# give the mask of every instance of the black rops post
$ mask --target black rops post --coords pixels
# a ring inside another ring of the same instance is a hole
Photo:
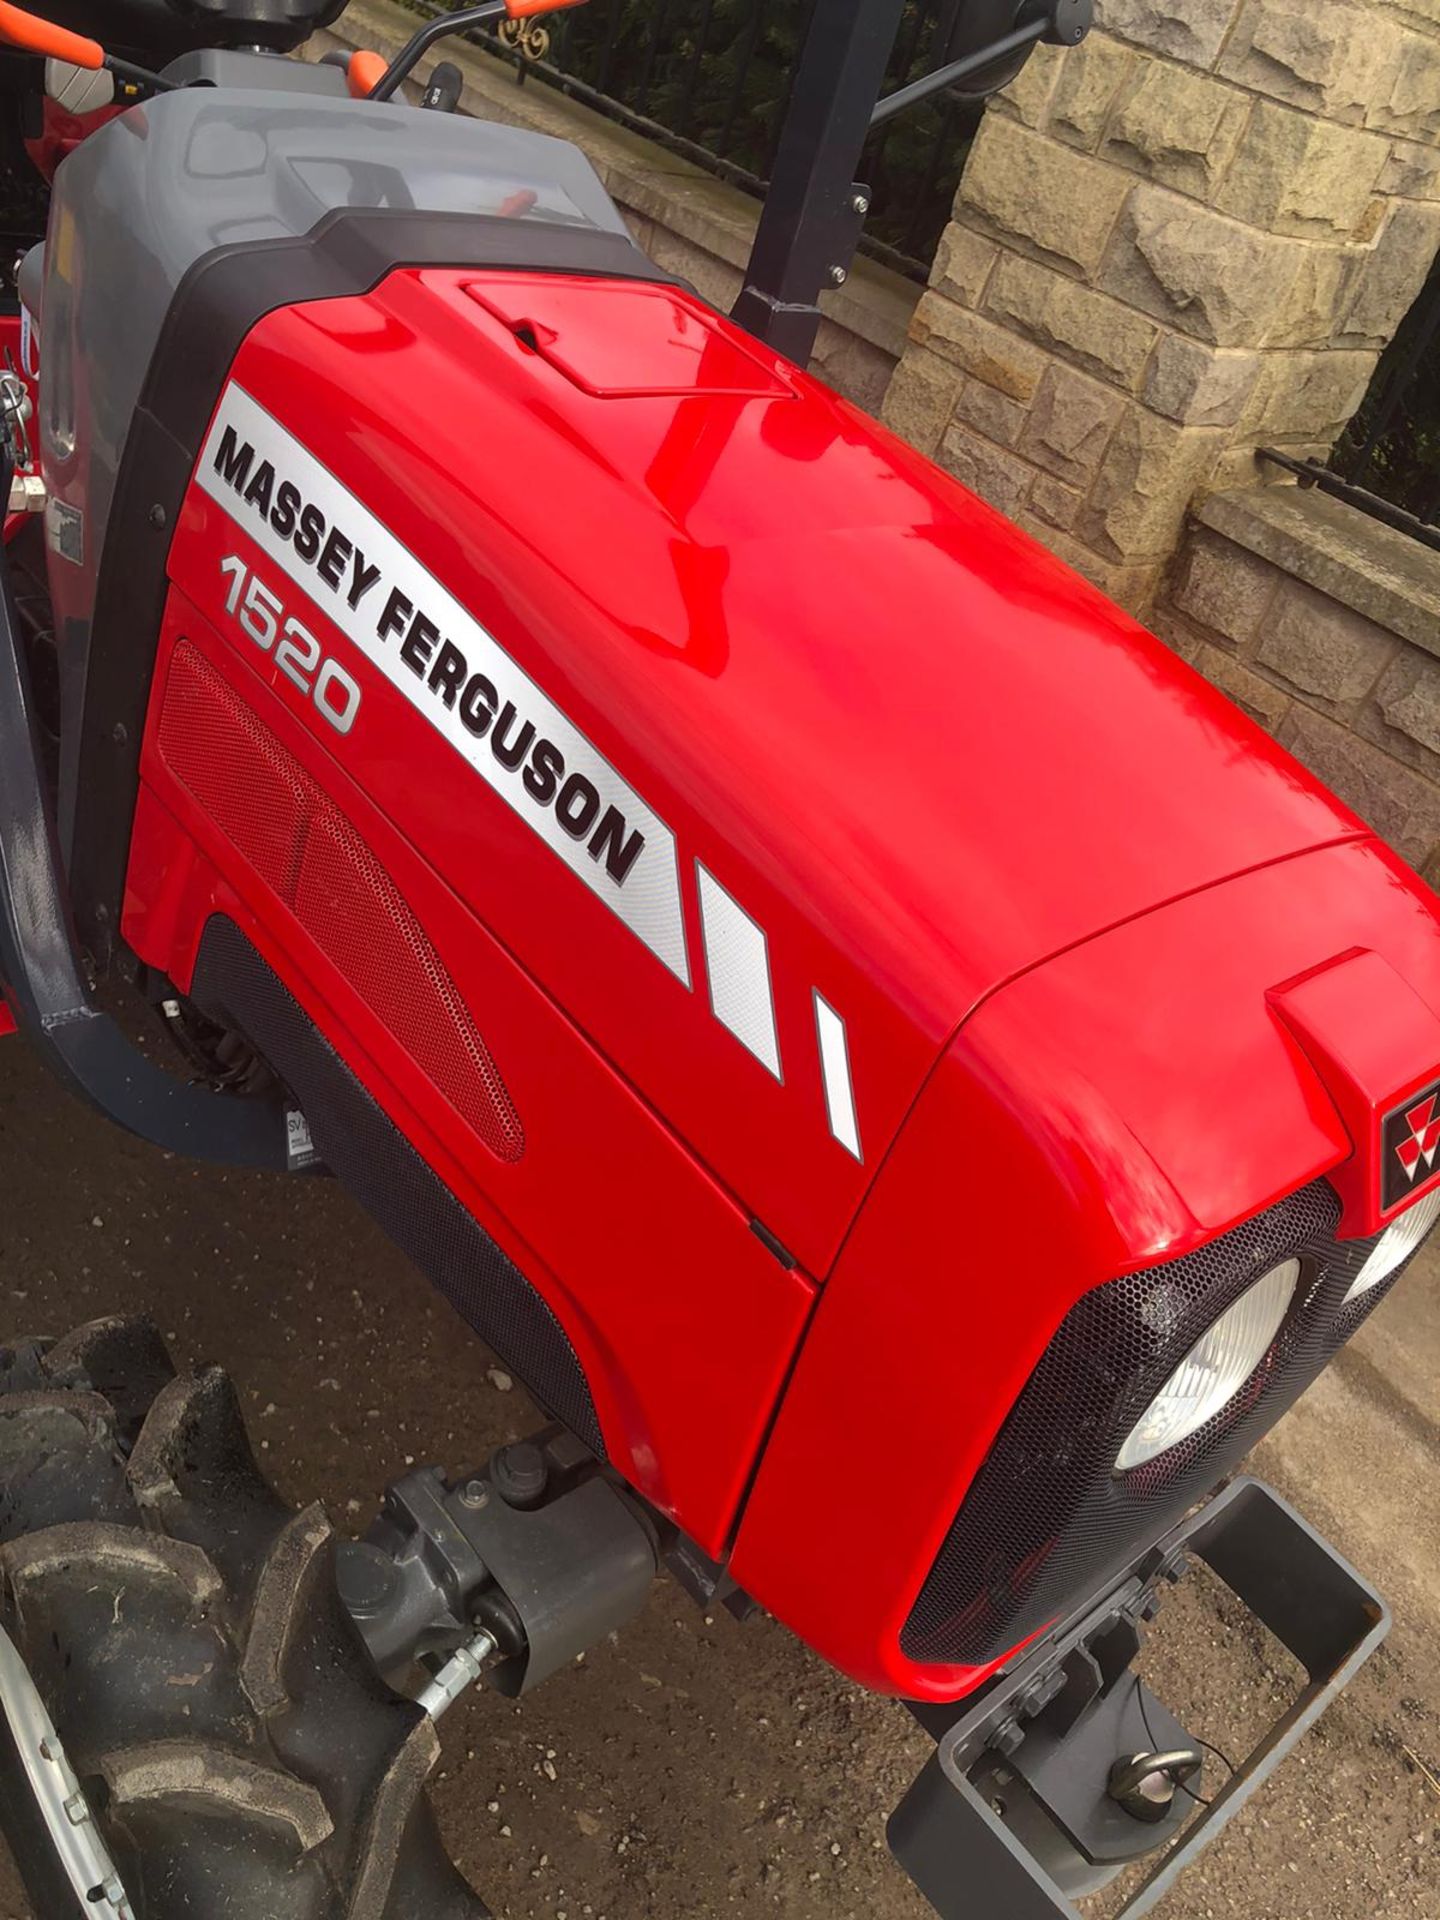
[[[1011,80],[1034,45],[1042,41],[1070,47],[1083,40],[1093,20],[1093,0],[961,0],[949,39],[950,60],[934,72],[882,100],[880,96],[906,0],[816,0],[746,277],[732,317],[755,336],[803,366],[813,351],[820,319],[819,297],[846,281],[870,204],[870,190],[854,178],[870,127],[948,87],[971,81],[978,96]]]

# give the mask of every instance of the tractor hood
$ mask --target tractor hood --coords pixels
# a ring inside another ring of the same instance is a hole
[[[1182,896],[1361,831],[1354,817],[1193,671],[1034,542],[868,418],[673,287],[549,274],[405,270],[363,297],[319,301],[271,314],[243,347],[201,459],[188,513],[238,523],[353,645],[364,701],[350,735],[317,734],[434,867],[777,1240],[814,1274],[826,1272],[880,1159],[956,1028],[996,988],[1060,951]],[[302,509],[277,519],[284,479],[324,521],[302,553]],[[354,554],[381,574],[352,604]]]

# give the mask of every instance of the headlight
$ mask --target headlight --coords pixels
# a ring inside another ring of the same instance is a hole
[[[1348,1304],[1384,1280],[1415,1250],[1431,1229],[1440,1213],[1440,1188],[1412,1206],[1385,1230],[1349,1288],[1343,1304]]]
[[[1285,1316],[1300,1278],[1300,1260],[1292,1258],[1270,1270],[1214,1322],[1177,1368],[1124,1443],[1115,1463],[1117,1471],[1126,1471],[1147,1463],[1201,1428],[1233,1398],[1265,1356]]]

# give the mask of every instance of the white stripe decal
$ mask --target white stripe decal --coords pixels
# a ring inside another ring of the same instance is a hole
[[[699,862],[697,864],[700,910],[711,1003],[715,1016],[779,1079],[782,1075],[765,932]]]
[[[863,1160],[850,1069],[846,1028],[842,1017],[815,990],[814,997],[817,1031],[827,1110],[832,1136],[858,1160]]]
[[[688,987],[690,980],[674,833],[498,643],[366,506],[243,389],[228,385],[196,470],[195,481],[313,601],[517,815]]]

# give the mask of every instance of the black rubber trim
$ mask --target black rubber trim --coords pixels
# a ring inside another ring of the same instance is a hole
[[[8,549],[0,548],[0,994],[47,1069],[66,1087],[117,1124],[167,1150],[222,1163],[282,1169],[287,1165],[285,1116],[277,1100],[242,1103],[222,1099],[203,1086],[172,1075],[146,1056],[95,999],[75,942],[26,655],[13,593]],[[0,451],[0,494],[8,494],[11,470],[8,456]]]
[[[234,922],[217,914],[206,923],[190,994],[203,1011],[242,1032],[296,1097],[324,1162],[353,1196],[515,1374],[550,1415],[563,1423],[602,1460],[607,1456],[591,1392],[578,1356],[561,1323],[539,1292],[466,1210],[380,1107]]]
[[[797,1259],[777,1236],[762,1222],[757,1218],[752,1218],[749,1223],[751,1231],[782,1266],[788,1270],[794,1270],[798,1265]]]
[[[367,294],[397,268],[436,267],[546,272],[684,285],[654,265],[626,235],[589,228],[464,213],[428,213],[402,209],[338,209],[326,214],[307,235],[241,243],[206,254],[182,278],[158,339],[123,453],[99,575],[76,749],[63,763],[76,771],[62,807],[75,916],[83,938],[99,962],[109,962],[122,897],[137,793],[141,742],[167,588],[165,566],[174,525],[218,395],[245,337],[266,315],[284,306]]]

